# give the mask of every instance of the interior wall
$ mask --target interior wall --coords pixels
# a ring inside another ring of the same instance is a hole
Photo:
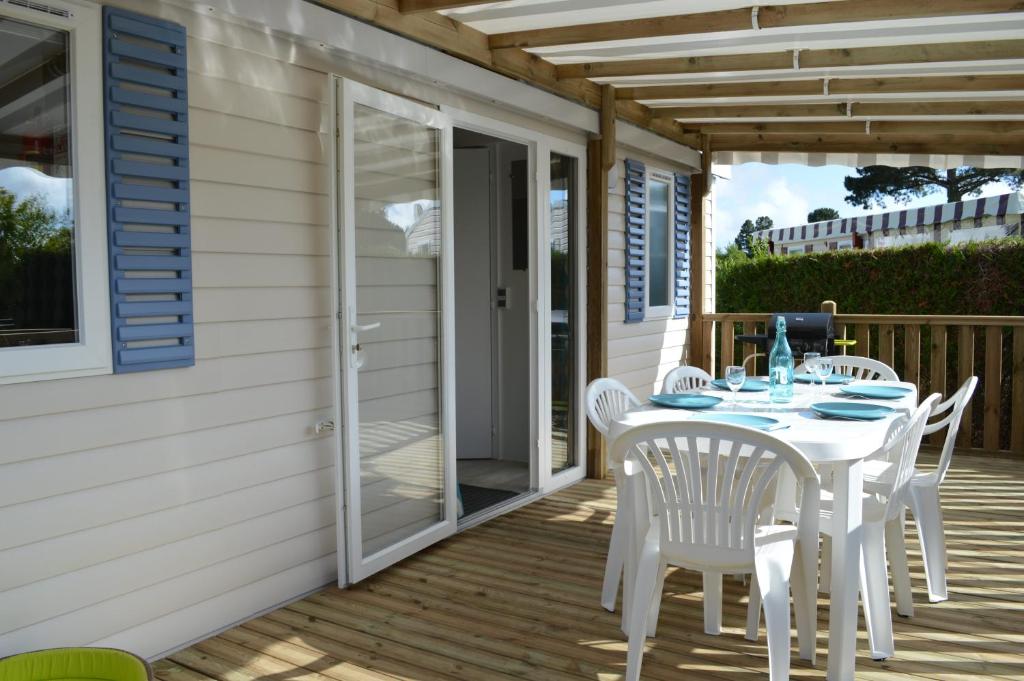
[[[493,287],[491,260],[494,211],[492,171],[493,149],[486,139],[475,141],[467,131],[457,130],[455,134],[454,169],[454,221],[456,368],[456,447],[458,459],[492,458],[493,454],[493,423],[492,301]]]

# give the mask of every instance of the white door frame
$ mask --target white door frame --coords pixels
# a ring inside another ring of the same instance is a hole
[[[341,447],[336,452],[335,468],[339,477],[337,489],[343,491],[343,503],[336,503],[340,537],[344,533],[345,551],[339,551],[339,579],[344,574],[350,582],[358,581],[454,533],[457,527],[457,509],[455,479],[454,307],[452,190],[451,185],[452,153],[451,122],[445,114],[435,109],[345,78],[334,77],[336,98],[337,144],[335,152],[340,173],[333,179],[337,189],[336,253],[335,264],[337,312],[337,376],[340,380]],[[440,153],[441,244],[440,265],[441,313],[440,317],[441,347],[440,423],[443,452],[444,518],[438,523],[369,556],[362,556],[358,389],[358,373],[351,360],[357,338],[354,330],[356,306],[355,224],[354,106],[358,103],[441,130]]]

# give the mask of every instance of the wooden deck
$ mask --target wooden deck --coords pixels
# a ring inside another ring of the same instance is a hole
[[[456,536],[345,591],[333,587],[156,662],[157,677],[165,681],[362,681],[374,679],[579,681],[619,679],[624,670],[626,646],[615,616],[598,605],[604,553],[612,521],[614,489],[609,483],[589,481]],[[862,630],[856,677],[867,680],[1024,678],[1024,467],[1019,462],[960,456],[943,488],[950,561],[950,601],[928,604],[915,533],[907,534],[916,605],[913,619],[895,618],[896,657],[880,664],[869,659]],[[681,681],[767,678],[765,644],[744,641],[745,589],[727,578],[723,635],[712,637],[702,633],[700,579],[696,574],[678,571],[668,577],[657,639],[650,639],[642,678]],[[825,600],[819,601],[818,664],[814,669],[793,657],[793,678],[824,679],[827,614]]]

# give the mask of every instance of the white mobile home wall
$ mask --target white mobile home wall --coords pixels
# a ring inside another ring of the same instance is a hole
[[[363,64],[224,18],[204,5],[136,0],[117,0],[111,4],[182,23],[188,34],[196,367],[184,369],[0,385],[0,655],[42,647],[95,644],[123,647],[152,658],[336,580],[333,438],[314,434],[314,423],[333,416],[338,388],[332,378],[330,155],[333,127],[329,73],[339,73],[398,93],[492,117],[581,144],[586,132],[569,130]],[[660,344],[653,327],[628,356]],[[613,207],[621,223],[621,197]]]

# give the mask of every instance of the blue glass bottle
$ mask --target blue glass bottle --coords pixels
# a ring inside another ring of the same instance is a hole
[[[769,359],[769,398],[771,402],[786,403],[792,400],[794,392],[794,358],[787,339],[785,318],[781,315],[777,317],[775,342],[770,352]]]

